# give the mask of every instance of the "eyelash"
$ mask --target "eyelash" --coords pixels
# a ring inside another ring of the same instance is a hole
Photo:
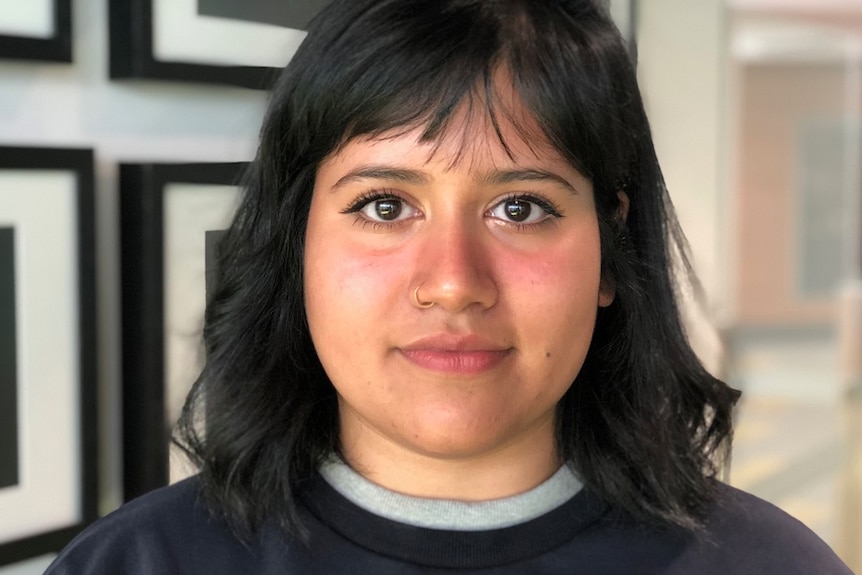
[[[560,218],[564,217],[562,213],[553,202],[545,198],[531,193],[527,192],[525,193],[514,193],[510,194],[495,204],[494,208],[499,204],[511,201],[526,201],[534,204],[543,210],[552,218]]]
[[[387,222],[371,221],[358,213],[373,201],[394,199],[405,203],[409,203],[396,192],[390,189],[368,190],[361,194],[346,208],[339,213],[346,214],[356,214],[357,220],[363,227],[371,225],[374,230],[381,230],[390,229],[404,222],[402,221]],[[539,222],[526,224],[512,221],[505,221],[506,225],[512,226],[519,231],[524,231],[536,229],[540,226],[556,223],[558,219],[565,217],[553,202],[540,196],[529,193],[513,193],[508,195],[495,204],[489,211],[506,202],[513,201],[524,201],[532,203],[547,213],[548,216]]]
[[[375,201],[389,199],[396,199],[405,202],[407,202],[393,190],[385,189],[379,190],[370,190],[363,193],[354,200],[348,207],[340,212],[343,214],[357,213],[369,204]]]
[[[363,193],[359,196],[346,208],[339,213],[345,214],[355,214],[355,223],[365,228],[371,226],[374,231],[383,231],[390,230],[404,221],[386,222],[376,221],[370,220],[358,213],[368,205],[376,201],[394,199],[406,203],[408,202],[396,192],[390,189],[381,189],[379,190],[370,190]]]

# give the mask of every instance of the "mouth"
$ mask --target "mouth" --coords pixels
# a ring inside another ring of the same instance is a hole
[[[462,336],[445,334],[421,339],[399,349],[400,353],[411,363],[421,368],[443,374],[460,375],[477,375],[492,370],[505,360],[514,350],[510,347],[504,347],[480,336],[471,334]]]

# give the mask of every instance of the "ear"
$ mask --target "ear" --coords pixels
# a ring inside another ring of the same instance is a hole
[[[613,303],[615,296],[615,290],[613,287],[609,287],[605,282],[601,282],[600,286],[598,302],[598,307],[602,308],[610,305]]]
[[[620,228],[624,227],[627,219],[630,205],[630,200],[627,194],[622,191],[617,192],[618,202],[617,212],[614,217],[615,223]],[[613,303],[615,296],[615,288],[607,282],[603,281],[600,284],[598,303],[598,307],[606,307]]]
[[[630,200],[628,195],[623,191],[619,191],[617,195],[619,203],[617,209],[616,219],[620,224],[625,225],[628,216],[630,204]]]

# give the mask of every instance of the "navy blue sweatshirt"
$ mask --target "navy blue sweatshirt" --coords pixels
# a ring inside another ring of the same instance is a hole
[[[474,532],[434,530],[402,524],[371,514],[345,499],[319,477],[302,495],[300,511],[309,534],[308,545],[286,539],[275,526],[263,527],[251,541],[241,542],[224,523],[212,517],[203,503],[196,478],[144,495],[89,527],[63,551],[45,575],[181,575],[405,574],[480,573],[484,575],[544,574],[589,575],[690,575],[853,575],[827,545],[799,522],[771,504],[724,485],[701,534],[639,524],[584,489],[560,507],[532,521],[506,528]]]

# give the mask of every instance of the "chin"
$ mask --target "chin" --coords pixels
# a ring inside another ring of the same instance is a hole
[[[409,432],[407,439],[412,445],[412,449],[429,457],[441,459],[464,459],[480,457],[486,454],[492,453],[506,445],[507,434],[500,430],[496,430],[487,425],[477,425],[478,419],[473,419],[461,423],[449,420],[445,423],[431,424],[419,429],[415,428]]]
[[[450,461],[476,459],[493,452],[497,446],[497,441],[481,441],[469,442],[460,437],[457,443],[449,442],[445,439],[431,438],[427,439],[421,438],[415,438],[411,449],[427,458]]]

